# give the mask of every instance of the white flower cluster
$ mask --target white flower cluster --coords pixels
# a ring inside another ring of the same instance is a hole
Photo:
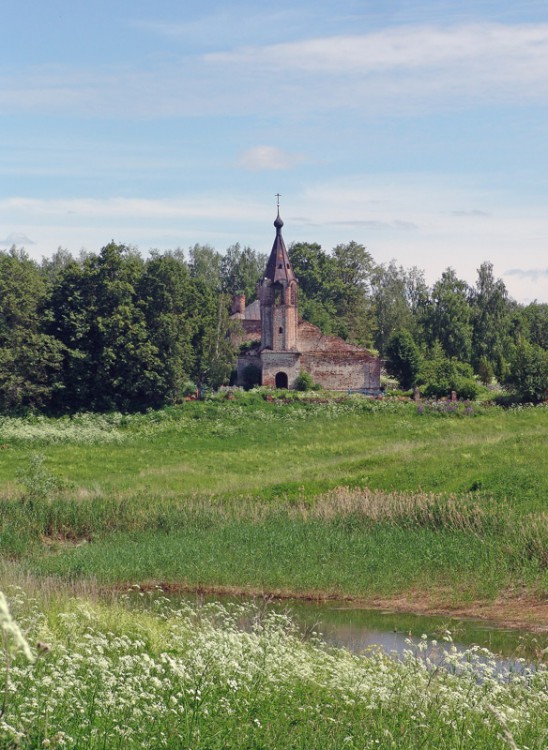
[[[548,713],[548,671],[542,667],[502,673],[490,653],[474,649],[462,654],[450,648],[445,658],[430,661],[428,644],[425,639],[400,662],[377,650],[360,656],[302,639],[286,616],[276,614],[262,615],[245,605],[228,608],[213,604],[197,610],[165,604],[160,608],[122,613],[119,620],[104,607],[98,614],[82,603],[58,618],[54,631],[44,632],[44,619],[35,621],[36,636],[49,640],[52,649],[33,665],[12,664],[8,709],[0,721],[0,747],[132,748],[341,747],[359,748],[456,747],[471,749],[501,747],[542,748]]]
[[[11,441],[37,445],[60,444],[88,444],[121,443],[125,438],[124,433],[119,429],[116,421],[112,415],[102,415],[82,414],[71,417],[65,417],[57,419],[40,416],[35,416],[27,418],[7,417],[0,417],[0,441],[4,442]]]
[[[4,593],[0,590],[0,628],[4,649],[7,655],[21,651],[29,661],[33,661],[33,656],[29,644],[17,623],[11,616],[7,600]]]

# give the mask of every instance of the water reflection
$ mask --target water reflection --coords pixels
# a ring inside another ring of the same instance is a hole
[[[522,658],[530,662],[546,660],[546,655],[541,652],[548,647],[548,634],[536,634],[526,631],[502,628],[492,623],[438,616],[425,616],[356,608],[345,602],[304,602],[300,600],[275,601],[258,599],[259,606],[289,613],[303,633],[319,632],[328,644],[349,649],[355,653],[360,653],[370,648],[380,647],[387,652],[402,655],[404,650],[409,649],[409,641],[417,645],[425,634],[429,641],[438,641],[437,650],[444,648],[444,636],[448,631],[459,652],[476,645],[504,658],[499,661],[511,666],[517,659]],[[250,601],[245,597],[235,598],[194,596],[185,598],[198,603],[212,601]]]
[[[282,600],[217,595],[186,594],[168,596],[169,600],[175,605],[179,602],[200,606],[217,602],[224,605],[232,603],[252,603],[260,609],[288,614],[305,637],[317,632],[327,644],[345,648],[355,653],[361,653],[373,648],[381,648],[387,653],[401,655],[411,647],[424,643],[424,635],[428,640],[428,655],[433,661],[453,644],[461,652],[476,646],[487,649],[498,657],[495,662],[506,669],[523,668],[523,659],[527,665],[548,661],[548,634],[535,634],[527,631],[504,628],[488,622],[438,616],[426,616],[358,608],[346,602],[327,601],[313,602],[298,600]],[[149,598],[134,589],[131,599],[142,604]],[[445,642],[445,637],[449,632],[451,644]],[[149,592],[152,598],[161,592]]]

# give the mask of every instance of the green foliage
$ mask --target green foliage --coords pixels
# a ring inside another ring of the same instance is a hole
[[[189,268],[180,252],[160,254],[154,251],[147,262],[131,248],[111,243],[97,256],[87,256],[81,262],[69,261],[55,274],[48,300],[48,331],[63,345],[63,394],[52,402],[59,411],[89,409],[105,411],[111,409],[133,410],[160,406],[177,402],[186,381],[193,379],[213,388],[228,380],[234,356],[233,349],[226,335],[229,328],[227,300],[219,295],[196,265]],[[204,261],[205,248],[194,248],[193,263]]]
[[[373,316],[373,308],[368,294],[370,277],[373,265],[371,256],[364,246],[354,242],[336,245],[331,256],[323,251],[320,245],[307,243],[293,243],[289,249],[289,256],[299,283],[299,310],[303,317],[321,328],[323,332],[337,335],[363,345],[371,345],[374,325]]]
[[[375,314],[375,334],[374,343],[381,356],[385,356],[387,344],[396,332],[404,329],[415,332],[418,326],[418,313],[426,303],[428,293],[423,272],[416,268],[406,269],[392,262],[386,265],[381,264],[374,268],[371,279],[372,297]]]
[[[472,363],[478,372],[482,362],[486,362],[495,370],[498,377],[503,375],[505,353],[510,342],[509,333],[509,317],[511,307],[503,280],[495,280],[492,263],[484,262],[478,270],[478,278],[475,286],[471,291],[470,298],[473,324]]]
[[[258,280],[262,277],[268,258],[267,254],[258,253],[251,248],[246,246],[242,249],[238,243],[226,250],[221,262],[221,268],[222,288],[225,293],[232,296],[236,294],[245,294],[247,303],[252,302],[256,297],[256,289]]]
[[[423,307],[421,314],[421,324],[424,340],[430,349],[438,341],[448,359],[454,358],[464,362],[469,362],[472,350],[472,313],[468,300],[469,289],[465,281],[458,279],[453,269],[449,268],[442,273],[441,279],[434,284],[429,304]]]
[[[13,248],[8,252],[0,252],[0,412],[13,412],[48,408],[56,393],[63,389],[61,373],[64,347],[61,342],[44,331],[45,320],[42,309],[45,301],[46,287],[38,266],[22,252]]]
[[[490,362],[486,357],[482,357],[479,363],[478,372],[479,377],[484,386],[488,386],[492,382],[494,375],[494,371],[492,366]]]
[[[505,381],[508,385],[512,386],[520,398],[525,401],[539,402],[548,398],[548,351],[526,341],[522,341],[515,349]]]
[[[200,281],[207,287],[216,293],[221,293],[223,281],[221,271],[222,255],[209,245],[205,245],[195,244],[189,251],[189,262],[188,266],[192,278]]]
[[[437,398],[449,396],[455,390],[459,398],[474,400],[478,396],[479,388],[474,378],[472,367],[466,363],[460,362],[455,358],[446,357],[440,343],[436,342],[430,352],[429,356],[424,359],[417,382],[421,387],[421,392],[427,397],[433,397]]]
[[[544,304],[533,302],[522,309],[522,316],[525,323],[525,329],[523,332],[529,342],[542,348],[548,351],[548,304]]]
[[[307,371],[301,370],[295,381],[294,386],[297,391],[301,391],[303,392],[312,390],[316,390],[318,387],[315,383],[311,375]]]
[[[197,386],[195,382],[191,380],[184,381],[181,391],[181,395],[184,397],[194,396],[197,392]]]
[[[23,502],[36,501],[44,501],[52,499],[54,495],[62,486],[62,481],[44,467],[45,455],[38,453],[32,453],[28,460],[28,466],[24,469],[20,469],[18,473],[18,480],[24,489]]]
[[[422,364],[422,358],[418,347],[415,343],[410,333],[404,329],[392,335],[386,350],[388,371],[398,379],[401,386],[404,390],[410,389],[416,385]]]

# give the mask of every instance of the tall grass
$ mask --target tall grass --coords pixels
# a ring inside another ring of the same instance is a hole
[[[74,578],[95,577],[107,582],[159,579],[195,585],[220,585],[367,596],[384,592],[441,591],[452,601],[524,591],[529,597],[543,598],[548,588],[546,497],[548,478],[544,459],[548,445],[547,410],[542,408],[507,411],[448,404],[418,408],[415,404],[347,398],[328,401],[264,401],[260,394],[246,394],[231,402],[213,401],[139,415],[78,416],[61,420],[20,420],[2,449],[0,507],[0,554],[35,570]],[[24,435],[27,426],[42,426],[42,445]],[[96,439],[77,440],[74,428],[98,429]],[[102,440],[111,431],[120,438]]]
[[[34,571],[76,579],[94,578],[103,583],[146,581],[180,582],[190,586],[220,586],[323,595],[379,596],[418,589],[424,592],[440,592],[450,602],[477,597],[493,599],[504,590],[526,587],[541,598],[548,588],[548,520],[545,514],[518,515],[508,503],[480,502],[473,496],[391,493],[340,487],[317,498],[260,504],[253,498],[232,500],[200,497],[167,501],[147,495],[130,498],[43,498],[24,503],[13,501],[4,505],[9,532],[1,535],[3,550],[21,558]]]
[[[158,600],[157,612],[126,610],[122,605],[107,607],[76,600],[57,613],[44,613],[18,595],[11,601],[30,642],[39,642],[34,665],[21,656],[12,666],[4,712],[0,719],[0,741],[5,747],[34,748],[209,748],[385,748],[455,748],[479,750],[525,747],[532,750],[545,748],[548,709],[547,670],[543,667],[509,672],[501,669],[488,652],[474,648],[461,655],[450,644],[444,656],[432,658],[436,645],[423,640],[416,649],[410,645],[403,663],[375,650],[359,656],[323,646],[318,641],[303,641],[285,615],[262,613],[247,606],[222,607],[214,604],[199,610]]]

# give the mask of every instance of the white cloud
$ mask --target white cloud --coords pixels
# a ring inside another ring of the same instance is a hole
[[[13,197],[0,200],[0,213],[5,212],[9,215],[19,215],[32,216],[33,220],[62,217],[69,222],[72,216],[76,220],[87,219],[118,219],[137,219],[143,222],[152,220],[194,218],[237,218],[244,219],[253,209],[248,201],[240,202],[233,199],[228,202],[225,197],[221,202],[210,196],[202,199],[198,198],[189,199],[185,198],[157,199],[116,197],[103,199],[81,198],[40,199],[20,197]]]
[[[286,170],[303,161],[303,156],[298,154],[292,154],[273,146],[265,145],[259,145],[249,149],[242,154],[237,161],[237,165],[247,170],[254,171],[277,170]]]
[[[25,234],[21,232],[12,232],[4,239],[0,241],[0,246],[4,246],[11,247],[12,245],[21,246],[32,245],[36,243]]]
[[[373,113],[423,111],[425,107],[457,108],[470,103],[509,102],[548,102],[548,24],[481,24],[442,27],[407,25],[359,35],[331,36],[199,54],[186,50],[185,56],[147,59],[130,66],[106,65],[96,69],[55,66],[4,71],[0,78],[0,100],[4,112],[26,111],[153,118],[170,116],[254,114],[284,106],[284,112],[298,114],[351,108]]]
[[[361,35],[323,37],[295,42],[243,48],[228,52],[210,53],[204,57],[209,63],[228,65],[249,70],[277,71],[282,81],[284,73],[333,77],[333,88],[323,79],[326,100],[340,101],[340,90],[335,89],[342,81],[353,82],[355,99],[361,92],[382,93],[377,87],[381,81],[385,97],[415,94],[446,94],[452,98],[464,95],[488,94],[492,99],[500,96],[546,100],[548,96],[548,24],[503,25],[482,23],[454,27],[404,26]]]
[[[506,276],[515,277],[519,279],[529,280],[535,282],[548,279],[548,268],[537,268],[529,269],[513,268],[505,271],[503,275]]]
[[[548,58],[548,25],[527,25],[476,24],[454,27],[404,26],[361,35],[327,37],[256,47],[241,48],[232,52],[210,53],[204,57],[211,62],[257,64],[276,69],[295,69],[325,73],[352,73],[367,74],[380,71],[419,69],[432,69],[439,71],[440,67],[462,65],[486,66],[493,76],[505,76],[517,65],[529,70],[519,70],[520,75],[526,74],[545,77]]]

